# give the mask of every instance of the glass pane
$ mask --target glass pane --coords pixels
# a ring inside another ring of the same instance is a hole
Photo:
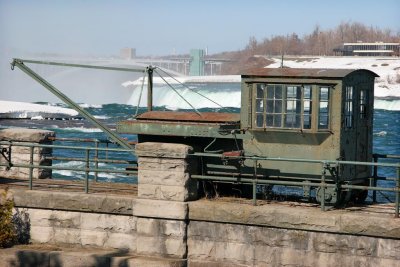
[[[270,126],[269,127],[273,126],[273,115],[266,115],[266,126]]]
[[[322,129],[328,129],[328,116],[324,114],[320,114],[319,121],[319,128]]]
[[[320,114],[322,110],[322,112],[327,112],[328,106],[328,102],[321,102],[320,105]]]
[[[268,85],[267,88],[267,99],[274,99],[274,86],[272,85]]]
[[[304,104],[304,113],[308,113],[310,110],[310,101],[305,101]]]
[[[309,86],[305,86],[304,89],[304,99],[311,99],[311,87]]]
[[[290,101],[287,101],[287,105],[286,109],[287,107],[287,112],[295,112],[296,110],[296,103],[297,105],[296,101],[292,101],[294,100]]]
[[[265,85],[263,84],[257,84],[257,98],[262,98],[264,97],[264,93]]]
[[[320,100],[328,100],[329,98],[329,88],[325,87],[321,87],[320,90]]]
[[[260,128],[264,127],[263,126],[263,114],[257,114],[256,117],[256,126]]]
[[[301,118],[300,114],[296,114],[295,117],[295,121],[293,127],[296,128],[300,128]]]
[[[266,103],[266,112],[269,113],[273,113],[274,109],[274,101],[272,100],[267,100]]]
[[[293,114],[287,114],[285,117],[285,127],[287,127],[292,128],[295,122],[295,115]]]
[[[306,129],[310,129],[311,127],[311,116],[307,114],[305,114],[304,117],[304,123],[303,128]]]
[[[274,112],[277,113],[282,113],[282,100],[276,100],[275,103],[275,107]]]
[[[262,112],[264,111],[263,104],[263,99],[257,99],[256,102],[256,112]]]
[[[295,98],[296,96],[295,89],[296,88],[292,86],[288,86],[287,89],[287,96],[288,100],[290,98]]]
[[[282,86],[280,85],[276,85],[275,88],[275,98],[278,99],[282,99]]]
[[[274,115],[274,126],[277,127],[281,127],[282,125],[282,115],[280,114],[276,115]]]

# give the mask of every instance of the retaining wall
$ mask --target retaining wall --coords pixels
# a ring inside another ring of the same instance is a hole
[[[136,149],[139,161],[138,196],[123,196],[77,193],[61,193],[42,191],[12,190],[16,206],[19,211],[24,210],[29,214],[31,226],[30,233],[32,243],[61,244],[108,249],[128,249],[135,257],[135,261],[131,266],[329,266],[399,266],[400,258],[400,221],[391,214],[360,211],[335,210],[324,212],[315,207],[294,207],[277,204],[253,205],[209,200],[197,200],[197,183],[189,177],[193,166],[190,158],[191,148],[184,145],[149,143],[137,144]]]

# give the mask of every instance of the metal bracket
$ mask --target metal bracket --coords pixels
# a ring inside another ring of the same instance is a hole
[[[7,171],[11,169],[10,168],[14,165],[11,162],[11,154],[12,156],[11,149],[11,145],[9,145],[7,149],[7,147],[1,147],[0,145],[0,153],[3,157],[8,163],[8,166],[6,168]]]

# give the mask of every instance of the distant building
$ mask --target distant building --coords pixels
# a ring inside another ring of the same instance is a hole
[[[204,71],[205,61],[204,63],[205,50],[201,49],[191,49],[190,52],[190,61],[189,74],[192,76],[200,76],[204,75]]]
[[[341,46],[333,49],[335,55],[342,56],[399,56],[400,47],[400,43],[386,43],[380,42],[370,43],[359,42],[355,43],[345,43]]]
[[[120,58],[125,59],[132,59],[136,58],[136,49],[134,48],[122,48],[120,51]]]

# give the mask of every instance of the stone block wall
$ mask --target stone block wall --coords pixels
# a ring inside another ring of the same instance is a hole
[[[12,128],[8,129],[0,130],[0,141],[8,141],[32,143],[43,144],[52,144],[48,137],[54,137],[55,133],[51,131],[34,129],[16,128]],[[11,157],[11,163],[15,165],[18,164],[30,164],[30,148],[21,146],[13,146],[1,145],[2,148],[7,150]],[[29,168],[19,167],[14,166],[10,168],[6,166],[0,166],[0,177],[13,178],[29,178]],[[52,148],[43,148],[35,147],[33,153],[33,164],[38,165],[51,166],[52,161],[45,158],[52,155]],[[33,171],[33,178],[51,178],[52,174],[52,170],[36,168]],[[0,154],[0,163],[7,164],[9,161]]]
[[[364,236],[344,235],[296,230],[280,229],[267,227],[196,221],[191,221],[188,227],[188,261],[190,266],[327,266],[397,266],[400,261],[399,241],[395,240]]]
[[[67,211],[36,209],[26,209],[25,212],[29,213],[31,232],[31,243],[41,243],[63,245],[72,245],[96,247],[118,249],[125,249],[136,252],[136,218],[135,216],[94,213],[90,213]]]

